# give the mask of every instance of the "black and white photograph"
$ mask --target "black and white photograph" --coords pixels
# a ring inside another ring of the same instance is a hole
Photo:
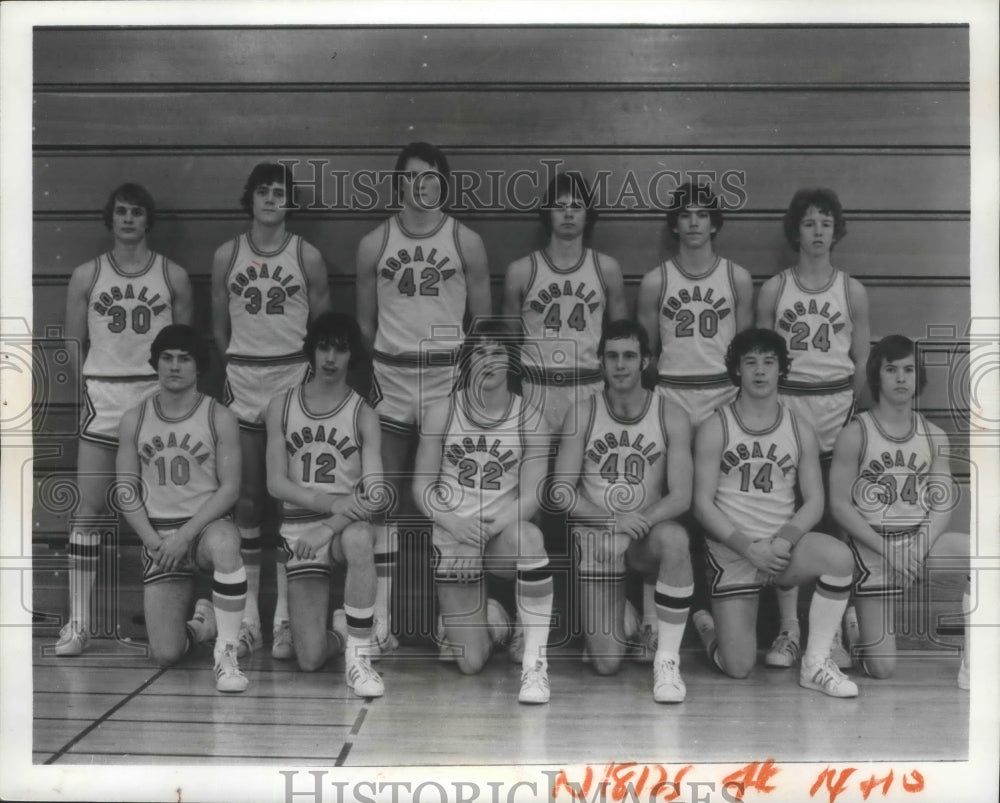
[[[338,801],[890,801],[997,800],[1000,385],[998,11],[990,2],[621,3],[33,3],[2,5],[2,464],[0,798],[13,800]]]

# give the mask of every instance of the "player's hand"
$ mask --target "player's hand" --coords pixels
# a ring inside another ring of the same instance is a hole
[[[190,545],[190,541],[183,529],[163,538],[156,553],[155,558],[157,565],[166,572],[172,572],[179,568],[185,559]]]
[[[790,555],[782,555],[775,552],[772,540],[762,539],[753,542],[748,549],[746,558],[758,569],[767,574],[780,575],[785,571],[790,561]]]
[[[329,509],[330,515],[341,515],[353,521],[359,521],[368,519],[370,515],[361,498],[355,494],[353,493],[334,497]]]
[[[651,529],[651,525],[647,518],[640,513],[630,512],[615,514],[614,531],[615,535],[622,535],[634,540],[640,539],[646,536]]]
[[[333,537],[333,531],[325,526],[312,528],[298,537],[292,550],[296,558],[303,560],[312,560],[322,554],[324,550],[328,549]]]
[[[449,514],[441,517],[441,526],[458,541],[481,549],[490,538],[489,529],[494,522],[494,518],[462,517]]]
[[[905,588],[920,577],[922,573],[923,560],[921,552],[918,548],[915,540],[907,539],[901,539],[897,541],[888,543],[883,555],[899,581]]]

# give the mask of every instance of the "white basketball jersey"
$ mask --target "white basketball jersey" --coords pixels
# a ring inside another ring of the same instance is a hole
[[[214,423],[215,399],[198,393],[198,402],[188,414],[176,419],[165,417],[159,404],[158,393],[141,402],[135,442],[140,462],[140,475],[146,491],[145,509],[152,525],[159,528],[179,527],[192,517],[219,488],[216,456],[218,438]]]
[[[87,326],[89,347],[82,371],[83,376],[96,378],[155,377],[156,373],[149,364],[150,348],[158,332],[173,321],[173,304],[174,291],[169,282],[165,257],[150,251],[148,263],[140,273],[130,275],[122,272],[109,251],[95,259],[96,269],[88,294]]]
[[[299,236],[289,233],[280,247],[272,252],[261,251],[252,243],[248,232],[236,237],[234,252],[225,278],[229,294],[230,338],[227,355],[257,362],[265,362],[300,357],[309,314],[308,281],[303,267],[302,254],[303,241]]]
[[[288,479],[305,488],[337,495],[353,494],[362,478],[361,441],[359,423],[359,415],[364,401],[354,390],[349,390],[344,400],[332,412],[322,415],[313,414],[305,407],[303,385],[286,390],[282,416],[282,424],[288,463]],[[322,519],[328,516],[284,502],[285,521],[305,521]]]
[[[723,425],[724,441],[718,486],[715,498],[716,505],[738,529],[752,539],[765,539],[775,535],[779,528],[790,520],[795,512],[797,469],[801,451],[800,440],[794,417],[788,409],[779,404],[777,421],[762,432],[751,430],[742,423],[734,403],[716,409]]]
[[[818,290],[808,290],[801,285],[793,269],[786,269],[780,274],[781,280],[775,308],[775,328],[786,340],[792,362],[788,377],[780,383],[780,391],[793,393],[797,390],[832,392],[849,389],[854,371],[854,364],[849,354],[853,329],[853,314],[850,306],[847,286],[848,276],[841,271],[835,270],[826,286]]]
[[[705,277],[693,277],[674,259],[661,264],[661,293],[658,307],[661,352],[658,363],[659,380],[668,386],[684,388],[724,387],[731,384],[726,372],[724,361],[727,346],[736,333],[736,296],[732,263],[717,256],[715,264]]]
[[[527,331],[525,346],[522,350],[522,362],[528,368],[538,371],[571,370],[599,376],[600,366],[597,350],[601,334],[606,298],[606,291],[600,266],[600,255],[592,249],[585,248],[578,264],[566,269],[554,266],[543,249],[530,255],[531,272],[520,311]]]
[[[416,359],[418,354],[428,349],[454,350],[460,342],[467,298],[465,264],[459,243],[459,223],[453,218],[445,214],[436,229],[424,235],[408,233],[398,215],[388,219],[383,227],[383,241],[376,263],[378,324],[374,348],[377,356],[397,357],[403,354]]]
[[[501,421],[489,424],[477,420],[469,413],[466,391],[458,391],[451,398],[449,415],[442,447],[441,479],[447,487],[448,509],[460,516],[479,519],[495,518],[502,512],[506,512],[518,503],[520,469],[525,449],[523,404],[521,396],[512,393],[510,405]]]
[[[605,392],[591,398],[580,487],[581,492],[590,502],[611,512],[631,512],[639,510],[660,499],[664,493],[668,439],[662,424],[662,411],[666,401],[663,395],[647,391],[645,407],[639,415],[632,419],[619,418],[612,411]]]
[[[855,507],[874,529],[881,532],[889,532],[914,529],[927,519],[926,505],[927,486],[934,453],[926,421],[922,415],[914,413],[910,431],[902,439],[888,435],[871,412],[863,412],[856,417],[861,429],[862,443],[858,466],[859,478],[852,490]]]

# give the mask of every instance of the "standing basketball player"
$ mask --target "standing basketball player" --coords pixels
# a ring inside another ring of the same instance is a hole
[[[475,320],[460,358],[461,387],[446,403],[430,409],[422,425],[414,479],[414,497],[421,510],[433,520],[433,540],[436,556],[435,575],[447,649],[451,649],[462,673],[477,673],[483,668],[490,653],[484,569],[500,576],[516,576],[517,626],[523,635],[522,676],[519,702],[538,705],[549,701],[546,648],[553,598],[553,581],[540,529],[530,522],[539,507],[537,494],[545,476],[550,438],[544,422],[531,412],[520,396],[510,391],[508,382],[519,344],[508,324],[499,318]]]
[[[831,189],[800,189],[794,196],[784,218],[785,238],[798,253],[798,263],[768,280],[761,288],[757,308],[757,326],[776,330],[785,339],[793,365],[780,384],[781,402],[814,427],[818,440],[821,464],[826,473],[837,434],[852,416],[856,399],[861,399],[866,391],[864,368],[870,346],[867,294],[862,284],[831,264],[832,249],[846,233],[846,225],[840,200]],[[781,620],[780,632],[765,658],[768,665],[790,667],[799,654],[798,588],[777,593]],[[839,627],[835,633],[834,654],[842,669],[851,664],[842,647]]]
[[[658,622],[658,644],[653,663],[653,697],[656,702],[682,702],[687,692],[679,671],[679,650],[694,590],[687,531],[675,521],[690,508],[692,483],[690,425],[685,412],[661,394],[642,388],[641,377],[651,358],[645,329],[629,319],[608,323],[597,347],[607,385],[604,393],[584,399],[577,404],[575,419],[568,415],[557,460],[552,494],[556,502],[569,496],[561,483],[579,486],[570,511],[570,531],[579,560],[582,615],[586,641],[586,658],[600,675],[617,672],[626,646],[621,630],[625,609],[624,581],[626,566],[656,578],[655,600]]]
[[[350,688],[361,697],[380,697],[384,692],[383,680],[371,666],[369,655],[375,600],[374,530],[366,519],[363,483],[378,484],[382,475],[378,419],[368,404],[347,385],[347,373],[365,354],[357,321],[345,314],[328,312],[309,323],[302,348],[313,370],[307,383],[289,389],[272,399],[266,412],[268,491],[285,504],[281,532],[287,563],[290,621],[299,667],[306,671],[320,670],[329,655],[345,647],[345,677]],[[346,643],[330,645],[327,627],[330,590],[330,572],[333,561],[346,566],[344,614],[347,634],[339,633]]]
[[[177,664],[193,643],[209,642],[217,636],[214,648],[216,687],[221,692],[243,692],[249,683],[237,663],[237,641],[246,595],[246,575],[239,550],[239,534],[228,516],[239,494],[240,465],[239,434],[234,414],[196,389],[197,376],[208,368],[208,349],[195,329],[185,325],[170,325],[159,332],[152,345],[150,363],[157,369],[159,390],[126,413],[122,419],[116,465],[118,480],[129,490],[120,499],[124,515],[143,543],[144,612],[152,654],[161,666]],[[198,600],[192,620],[185,623],[192,597],[195,568],[212,572],[212,601]]]
[[[680,186],[672,195],[666,217],[668,231],[678,243],[678,254],[647,273],[641,282],[636,316],[647,331],[657,368],[659,390],[686,411],[694,428],[702,424],[717,407],[735,400],[738,390],[726,376],[725,350],[735,334],[753,325],[753,284],[748,271],[714,252],[714,239],[724,224],[718,199],[708,186],[689,182]],[[638,636],[646,657],[655,651],[656,615],[653,585],[643,584],[643,620]],[[701,538],[695,541],[694,565],[705,566]],[[699,579],[695,585],[702,592]]]
[[[382,457],[386,480],[395,488],[396,516],[409,507],[402,477],[412,470],[418,424],[429,407],[442,402],[450,393],[457,348],[466,309],[472,317],[489,314],[491,306],[487,258],[480,236],[443,211],[448,192],[449,164],[440,149],[424,141],[406,144],[396,160],[393,187],[402,209],[360,240],[357,255],[357,316],[363,335],[374,350],[372,401],[382,426]],[[376,566],[378,574],[375,640],[380,650],[396,647],[389,620],[391,580],[398,543],[394,525],[376,526]]]
[[[800,685],[836,697],[856,697],[858,687],[842,674],[830,657],[831,640],[844,611],[851,586],[853,563],[847,546],[831,536],[811,531],[823,513],[823,493],[815,436],[808,424],[779,401],[778,384],[790,367],[785,341],[772,330],[750,329],[737,334],[727,350],[726,365],[731,381],[741,389],[736,401],[721,408],[698,429],[695,444],[694,513],[707,531],[712,613],[697,611],[692,617],[710,657],[721,670],[735,679],[748,677],[756,661],[756,626],[759,592],[766,585],[790,587],[817,581],[809,612],[809,639],[800,670]],[[796,493],[801,494],[802,504],[796,509]]]
[[[621,270],[616,260],[585,246],[598,217],[592,190],[579,172],[558,173],[549,184],[538,214],[549,240],[544,248],[509,264],[506,273],[502,314],[523,319],[528,336],[522,354],[525,373],[523,396],[530,400],[541,400],[545,416],[553,432],[561,430],[565,414],[583,397],[601,392],[601,366],[597,351],[603,321],[622,319],[628,315]]]
[[[888,678],[894,673],[896,658],[895,634],[890,627],[895,619],[895,606],[905,587],[934,567],[936,575],[960,573],[964,578],[963,616],[970,611],[969,534],[946,531],[955,494],[947,453],[948,438],[941,429],[913,410],[914,398],[924,387],[925,375],[918,369],[913,341],[900,335],[890,335],[874,346],[867,362],[866,375],[874,406],[870,411],[859,414],[837,437],[830,474],[832,511],[837,522],[847,531],[857,570],[855,595],[861,642],[861,667],[874,678]],[[957,682],[965,690],[969,685],[967,642]]]
[[[71,363],[67,368],[82,380],[83,405],[77,469],[79,505],[70,523],[69,558],[70,615],[55,647],[56,655],[78,655],[89,645],[91,625],[91,601],[102,537],[109,535],[112,525],[105,500],[113,479],[119,426],[123,413],[158,388],[146,357],[157,332],[171,323],[190,323],[192,311],[191,287],[185,270],[148,248],[147,235],[155,221],[155,203],[146,189],[138,184],[126,183],[111,191],[103,211],[104,224],[113,235],[112,250],[74,269],[67,290],[65,339],[81,344],[82,368]]]
[[[260,529],[266,497],[264,415],[267,403],[275,394],[302,383],[308,368],[300,348],[308,321],[330,308],[326,267],[318,249],[285,229],[287,211],[293,200],[292,173],[282,164],[261,163],[252,168],[239,203],[251,219],[250,230],[216,249],[212,271],[213,335],[226,363],[225,401],[238,418],[243,458],[243,471],[239,500],[235,512],[248,579],[247,603],[240,638],[240,656],[263,645],[258,601],[260,585],[261,541]],[[274,617],[272,653],[275,658],[288,659],[295,655],[288,620],[286,568],[279,558],[277,565],[277,599]]]

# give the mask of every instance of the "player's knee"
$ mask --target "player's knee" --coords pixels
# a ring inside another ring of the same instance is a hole
[[[621,656],[613,655],[599,655],[590,657],[590,664],[593,669],[598,675],[607,676],[616,674],[620,669],[622,662]]]
[[[525,557],[542,557],[546,556],[543,534],[537,526],[529,522],[520,522],[519,535],[518,533],[519,543],[518,545],[520,554]]]
[[[891,678],[894,674],[896,666],[895,656],[889,655],[872,656],[863,654],[860,659],[860,663],[863,670],[867,675],[875,679],[886,679]]]
[[[464,674],[476,674],[482,671],[485,666],[489,656],[489,649],[466,645],[461,656],[458,657],[456,662],[460,670]]]
[[[829,545],[829,552],[828,563],[830,572],[835,572],[839,575],[844,576],[853,574],[854,568],[854,558],[848,546],[841,541],[831,538]]]
[[[226,522],[217,522],[207,528],[203,536],[203,542],[211,558],[214,568],[219,571],[228,572],[235,571],[241,563],[240,548],[240,537],[235,527]]]
[[[372,562],[374,558],[374,531],[370,524],[363,522],[354,522],[341,532],[341,545],[348,563],[353,564]]]
[[[736,655],[728,654],[724,651],[720,649],[719,657],[722,671],[727,675],[735,679],[746,679],[751,673],[755,664],[755,655]]]
[[[654,526],[651,533],[656,542],[661,561],[676,562],[690,559],[690,549],[687,531],[679,525],[673,522],[662,522]]]
[[[303,645],[296,644],[296,648],[295,652],[298,665],[301,671],[308,672],[315,672],[321,670],[325,663],[327,657],[325,648],[308,648]]]
[[[167,644],[151,644],[151,650],[153,659],[160,667],[165,668],[173,666],[180,662],[188,650],[186,641]]]

